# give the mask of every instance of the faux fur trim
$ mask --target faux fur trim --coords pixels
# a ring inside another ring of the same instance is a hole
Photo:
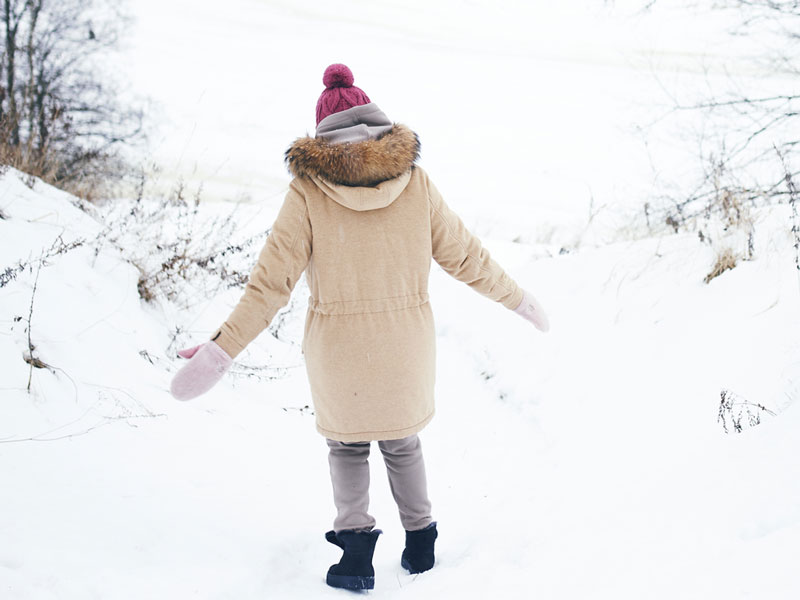
[[[297,139],[285,153],[285,159],[290,173],[297,178],[316,176],[335,184],[353,186],[375,186],[384,181],[397,177],[410,170],[419,156],[420,142],[415,132],[403,125],[395,124],[391,129],[377,139],[351,143],[334,144],[320,138],[304,137]]]

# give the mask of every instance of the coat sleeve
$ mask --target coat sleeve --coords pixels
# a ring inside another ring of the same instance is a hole
[[[277,312],[288,303],[293,288],[308,264],[312,249],[312,232],[306,200],[299,189],[292,184],[247,283],[244,294],[226,321],[211,338],[234,358],[267,327]]]
[[[433,259],[450,275],[487,297],[502,304],[512,310],[517,308],[522,301],[523,291],[491,257],[478,238],[469,232],[457,214],[449,208],[429,178],[427,184],[430,209],[432,252]]]

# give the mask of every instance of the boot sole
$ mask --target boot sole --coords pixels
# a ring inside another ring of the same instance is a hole
[[[433,568],[433,565],[423,569],[419,569],[414,567],[409,563],[407,559],[403,558],[401,560],[401,566],[405,569],[411,574],[417,574],[425,572]]]
[[[351,576],[345,575],[327,574],[326,583],[332,587],[351,590],[369,590],[374,589],[374,576]]]

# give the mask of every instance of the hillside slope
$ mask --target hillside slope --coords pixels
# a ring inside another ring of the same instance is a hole
[[[438,332],[437,417],[423,433],[434,511],[441,528],[434,571],[410,578],[398,565],[403,536],[379,460],[373,461],[373,510],[385,532],[376,552],[377,598],[428,598],[507,597],[649,599],[733,598],[795,599],[800,591],[795,561],[800,552],[800,356],[799,291],[784,210],[761,215],[756,259],[703,284],[714,255],[689,235],[625,242],[544,259],[545,249],[503,240],[485,240],[496,258],[549,309],[553,330],[545,336],[499,305],[493,305],[434,267],[430,288]],[[176,323],[185,327],[181,342],[204,339],[225,316],[240,292],[232,289],[211,299],[197,297],[189,311],[166,303],[145,305],[136,290],[139,273],[118,250],[90,243],[103,229],[72,197],[39,183],[27,188],[19,174],[9,170],[0,181],[0,270],[31,260],[0,293],[0,591],[14,599],[157,598],[334,598],[343,594],[324,585],[324,573],[338,552],[322,538],[333,517],[324,440],[315,432],[300,349],[306,291],[299,290],[278,337],[265,332],[242,359],[244,366],[270,363],[274,370],[251,372],[241,366],[208,395],[187,404],[174,401],[166,390],[177,363],[172,344]],[[717,418],[722,389],[777,413],[738,434],[726,434]],[[31,339],[35,356],[50,367],[34,370],[28,394],[27,330],[32,295]],[[83,238],[87,242],[38,266],[41,254],[60,238],[67,245]],[[526,214],[512,219],[525,228]]]

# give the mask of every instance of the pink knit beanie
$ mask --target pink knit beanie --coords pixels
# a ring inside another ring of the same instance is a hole
[[[371,103],[370,99],[360,88],[353,86],[354,78],[350,69],[343,64],[332,64],[326,68],[323,77],[323,82],[326,88],[319,97],[316,109],[316,117],[317,125],[329,115],[355,107]]]

